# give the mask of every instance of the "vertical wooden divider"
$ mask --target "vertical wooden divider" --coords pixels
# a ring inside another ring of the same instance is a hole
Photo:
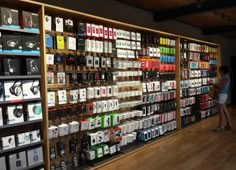
[[[177,53],[176,58],[176,105],[177,103],[176,113],[177,129],[180,130],[182,128],[181,123],[180,105],[180,99],[181,101],[180,92],[180,80],[181,82],[180,75],[181,70],[180,65],[180,61],[181,57],[180,50],[180,37],[177,37],[176,42],[175,49],[176,47],[176,55]]]
[[[46,46],[45,37],[45,25],[44,21],[45,15],[45,9],[43,4],[39,12],[40,31],[40,44],[41,56],[40,60],[41,66],[41,92],[42,98],[43,116],[43,124],[42,122],[43,136],[44,154],[44,158],[45,166],[44,166],[46,170],[49,170],[50,168],[49,163],[50,165],[49,152],[49,146],[48,127],[48,109],[47,90],[47,77],[46,58],[46,51],[45,44]]]

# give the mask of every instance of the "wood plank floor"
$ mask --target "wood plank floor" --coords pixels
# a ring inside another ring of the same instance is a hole
[[[220,133],[213,132],[212,129],[217,126],[217,117],[213,117],[195,126],[191,127],[187,129],[182,132],[167,138],[159,142],[138,151],[115,161],[105,166],[97,168],[99,170],[236,170],[236,114],[234,114],[236,111],[236,107],[228,109],[231,113],[234,127],[235,130],[232,133],[227,131]]]

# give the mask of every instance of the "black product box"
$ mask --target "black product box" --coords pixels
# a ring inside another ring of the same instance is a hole
[[[61,54],[55,54],[54,57],[54,64],[60,64],[58,65],[64,64],[65,60],[65,56]]]
[[[74,31],[74,25],[73,20],[69,19],[66,19],[64,25],[65,23],[64,27],[64,31],[67,32],[73,33]]]
[[[6,35],[3,34],[2,37],[3,48],[3,52],[23,53],[22,52],[21,36],[20,34]]]
[[[39,59],[31,58],[27,58],[26,61],[26,67],[27,73],[25,74],[30,75],[40,75],[40,61]]]
[[[3,58],[3,74],[6,75],[21,75],[21,63],[19,59],[9,58]]]
[[[37,32],[39,32],[39,26],[38,15],[37,13],[33,13],[25,11],[22,12],[22,17],[23,27],[25,30],[29,30]]]
[[[40,54],[39,40],[39,36],[37,35],[22,35],[22,49],[23,53],[38,54]]]
[[[85,39],[83,38],[78,38],[77,41],[77,50],[80,51],[84,51],[85,49]]]
[[[77,32],[79,36],[86,36],[86,24],[81,22],[78,22],[78,32]]]
[[[0,52],[2,52],[2,32],[0,30]]]
[[[0,10],[0,15],[1,13],[0,18],[1,18],[0,21],[0,25],[4,27],[7,27],[20,29],[19,20],[19,14],[18,10],[7,8],[1,7]]]

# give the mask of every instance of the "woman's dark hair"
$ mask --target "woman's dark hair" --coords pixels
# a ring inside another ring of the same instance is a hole
[[[220,65],[219,70],[225,74],[227,74],[229,71],[228,66],[222,65],[224,66],[221,66]]]

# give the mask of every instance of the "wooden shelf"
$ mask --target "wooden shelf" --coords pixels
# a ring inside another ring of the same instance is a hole
[[[3,154],[10,152],[13,152],[19,150],[25,149],[39,145],[40,145],[44,142],[41,141],[39,142],[37,142],[26,145],[21,146],[17,146],[14,148],[9,149],[5,150],[1,150],[0,153],[0,155]]]
[[[41,75],[22,75],[16,76],[18,75],[14,75],[12,76],[0,76],[0,80],[8,80],[23,79],[40,79],[41,77]]]
[[[17,53],[11,52],[13,53],[9,52],[0,52],[0,55],[9,56],[38,56],[39,58],[40,54],[35,54],[21,53]]]
[[[27,30],[15,28],[11,28],[5,27],[0,26],[0,30],[9,31],[17,32],[26,33],[35,34],[39,34],[40,32],[39,31]]]
[[[28,121],[26,121],[21,123],[13,124],[0,126],[0,130],[10,128],[14,128],[15,127],[29,125],[37,123],[41,123],[42,121],[42,119],[38,119],[40,120]]]
[[[44,165],[44,162],[40,163],[35,165],[29,166],[23,169],[20,170],[30,170],[40,167]]]
[[[26,99],[18,100],[10,101],[6,101],[0,102],[0,105],[7,104],[12,104],[19,103],[32,102],[37,101],[41,101],[41,98],[37,98],[33,99]]]

